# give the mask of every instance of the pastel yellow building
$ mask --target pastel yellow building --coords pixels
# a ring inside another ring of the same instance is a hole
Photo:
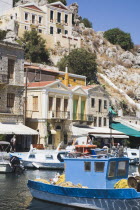
[[[44,5],[45,6],[39,6],[34,3],[30,3],[22,5],[20,5],[9,10],[4,12],[4,13],[0,18],[0,29],[7,30],[11,30],[16,32],[19,37],[22,37],[25,31],[37,30],[40,35],[46,40],[46,47],[49,48],[53,49],[55,54],[55,49],[57,46],[60,47],[64,47],[68,49],[68,51],[75,48],[80,48],[81,46],[81,38],[79,37],[74,37],[72,34],[72,30],[73,26],[72,21],[72,11],[65,6],[65,5],[58,1],[58,2],[53,3]]]
[[[21,37],[22,37],[25,31],[29,31],[33,29],[38,31],[42,36],[45,34],[46,28],[46,13],[37,6],[38,5],[32,4],[24,4],[26,5],[21,5],[13,8],[5,12],[5,14],[0,17],[0,28],[6,30],[10,29],[11,30],[16,31],[18,36]]]

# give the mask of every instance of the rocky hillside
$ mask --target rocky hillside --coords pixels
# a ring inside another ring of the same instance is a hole
[[[140,89],[139,85],[140,77],[140,50],[133,50],[132,52],[128,51],[124,51],[121,47],[117,45],[113,45],[109,42],[103,37],[103,32],[97,32],[93,29],[85,28],[84,24],[80,22],[81,17],[79,17],[78,12],[78,5],[75,3],[69,6],[75,15],[75,19],[76,25],[73,29],[73,36],[80,36],[82,40],[82,47],[86,49],[90,52],[95,52],[97,56],[98,70],[98,80],[106,89],[109,92],[112,103],[116,109],[122,108],[125,109],[126,114],[133,113],[139,108],[138,100],[140,99]],[[62,56],[66,49],[65,48],[63,52],[61,48]],[[116,87],[115,89],[110,82],[112,82]],[[106,77],[109,80],[105,80]],[[59,51],[60,56],[60,48]]]

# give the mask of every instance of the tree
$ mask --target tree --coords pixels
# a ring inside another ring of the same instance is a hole
[[[58,2],[58,0],[52,0],[48,0],[48,3],[51,3]],[[65,0],[59,0],[61,2],[65,5],[67,5],[67,1]]]
[[[65,71],[65,67],[68,65],[69,72],[72,73],[73,73],[86,76],[87,78],[87,82],[93,82],[97,83],[97,78],[96,74],[97,72],[96,55],[92,53],[90,53],[84,49],[82,48],[78,49],[76,49],[72,50],[68,56],[64,56],[57,65],[58,65],[59,69],[63,71]]]
[[[0,30],[0,40],[2,40],[6,37],[7,31],[3,30]]]
[[[36,30],[31,30],[33,31],[26,31],[23,36],[23,38],[21,38],[21,41],[24,47],[25,53],[25,59],[29,59],[31,62],[46,63],[46,64],[50,63],[49,57],[49,53],[47,49],[46,48],[45,44],[45,40],[38,34]]]
[[[87,18],[83,18],[81,21],[81,23],[84,23],[85,27],[88,28],[92,28],[92,22],[90,22]]]
[[[133,48],[134,46],[133,41],[132,43],[131,37],[129,33],[126,33],[118,28],[115,28],[111,29],[107,31],[106,30],[104,34],[104,38],[106,38],[109,42],[113,44],[119,45],[123,48],[121,49],[128,50],[129,50]]]

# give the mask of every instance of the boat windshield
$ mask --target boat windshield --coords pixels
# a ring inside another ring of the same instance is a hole
[[[122,160],[120,161],[110,161],[109,164],[107,176],[109,178],[115,178],[126,177],[127,175],[127,169],[128,161],[124,161]]]

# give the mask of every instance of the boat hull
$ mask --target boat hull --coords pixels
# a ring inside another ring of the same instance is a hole
[[[50,163],[36,162],[30,161],[22,160],[22,162],[25,168],[32,168],[36,169],[34,168],[43,169],[62,169],[63,171],[64,167],[64,163],[58,162],[60,163]]]
[[[122,210],[127,209],[131,210],[135,205],[135,207],[140,205],[140,193],[137,193],[136,190],[132,189],[107,189],[109,190],[103,189],[96,189],[74,188],[68,188],[52,185],[45,184],[40,182],[30,181],[30,179],[28,182],[28,186],[33,197],[39,199],[50,202],[53,202],[65,205],[72,206],[77,206],[81,207],[85,206],[85,207],[94,209],[101,208],[109,210],[115,209],[115,205],[117,210],[120,205]]]
[[[13,171],[10,165],[6,163],[0,163],[0,173],[9,173],[13,172]]]

